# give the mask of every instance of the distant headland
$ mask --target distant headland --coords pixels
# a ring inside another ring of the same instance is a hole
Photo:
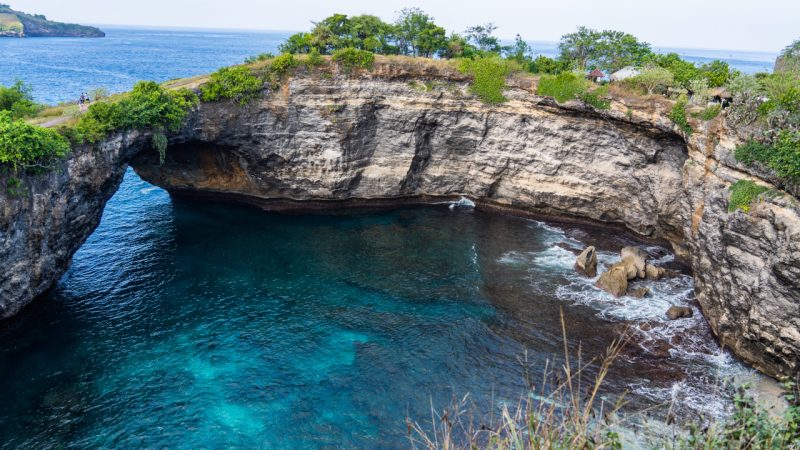
[[[33,15],[15,11],[9,5],[0,3],[0,37],[105,37],[105,33],[99,29],[94,27],[50,21],[44,15]]]

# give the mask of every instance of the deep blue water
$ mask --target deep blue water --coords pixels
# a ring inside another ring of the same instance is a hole
[[[558,362],[562,347],[558,313],[563,307],[571,351],[595,357],[628,326],[636,336],[614,368],[604,394],[610,398],[627,391],[631,411],[673,401],[683,417],[724,414],[730,401],[718,387],[722,379],[752,375],[716,345],[701,316],[671,323],[663,318],[670,304],[695,306],[690,276],[646,283],[655,294],[647,300],[613,299],[573,272],[574,253],[590,243],[600,247],[601,269],[614,261],[620,247],[635,242],[623,233],[490,215],[446,204],[389,211],[309,215],[279,215],[241,207],[176,201],[129,171],[118,193],[109,201],[100,226],[75,256],[72,265],[55,290],[0,326],[0,448],[103,447],[249,448],[406,447],[406,416],[425,425],[431,413],[469,392],[478,418],[496,410],[504,401],[515,402],[526,390],[525,373],[540,373],[547,359]],[[278,35],[249,33],[167,32],[110,29],[107,40],[40,39],[0,40],[0,52],[12,62],[0,68],[0,84],[19,76],[33,82],[41,101],[60,101],[91,85],[123,90],[142,77],[163,80],[205,72],[276,47]],[[675,265],[667,249],[648,246],[662,264]],[[527,351],[529,368],[519,363]]]

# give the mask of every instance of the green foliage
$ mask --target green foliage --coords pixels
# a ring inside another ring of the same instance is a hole
[[[313,68],[321,66],[325,63],[324,59],[319,52],[319,49],[313,48],[308,54],[308,56],[305,62],[306,66],[310,68]]]
[[[768,191],[768,188],[758,185],[751,181],[747,180],[739,180],[730,187],[730,195],[728,209],[730,213],[739,209],[745,212],[749,212],[751,204],[756,200],[758,196]]]
[[[771,146],[754,140],[750,140],[736,147],[734,154],[736,160],[748,165],[758,162],[766,163],[768,160],[773,150]]]
[[[374,54],[368,51],[351,48],[344,48],[334,52],[332,57],[333,61],[337,62],[345,73],[349,74],[358,69],[371,70],[374,64]]]
[[[693,113],[692,116],[700,119],[704,121],[709,121],[714,119],[720,114],[721,110],[721,105],[716,104],[707,107],[698,113]]]
[[[269,53],[262,53],[258,55],[254,56],[248,57],[244,60],[245,64],[253,64],[259,62],[268,60],[274,58],[275,56],[274,54],[267,52]]]
[[[800,76],[800,38],[782,50],[775,63],[774,72],[779,73],[793,73]]]
[[[469,28],[465,31],[465,35],[468,42],[472,44],[480,51],[486,53],[491,53],[500,54],[505,48],[501,46],[498,38],[492,35],[497,28],[493,23],[480,24]]]
[[[13,118],[9,111],[0,111],[0,165],[10,166],[15,171],[21,168],[27,170],[48,169],[53,160],[66,156],[70,149],[69,141],[54,130],[35,126]]]
[[[782,129],[771,145],[751,140],[737,147],[734,153],[736,159],[744,164],[751,165],[755,162],[759,162],[772,169],[783,180],[793,184],[800,184],[800,132],[794,132]]]
[[[659,67],[645,68],[637,75],[626,80],[625,81],[626,83],[643,90],[649,94],[653,94],[658,89],[665,90],[673,85],[674,81],[674,76],[669,70]]]
[[[658,67],[666,69],[673,75],[674,85],[685,89],[689,89],[689,83],[693,80],[701,77],[700,69],[693,63],[683,60],[676,52],[663,55],[659,54],[654,54],[649,58],[648,62]]]
[[[350,16],[342,14],[336,14],[316,23],[310,32],[297,33],[289,37],[285,43],[280,46],[280,51],[284,53],[308,53],[315,48],[320,54],[329,55],[342,48],[351,48],[385,54],[393,54],[398,52],[398,48],[394,45],[395,27],[382,21],[378,17],[370,15]]]
[[[10,112],[12,118],[21,118],[35,115],[43,109],[42,105],[36,104],[33,100],[31,87],[18,79],[11,87],[0,86],[0,111],[6,111]]]
[[[609,30],[599,31],[580,26],[576,32],[562,36],[559,45],[560,59],[573,68],[582,71],[586,69],[598,68],[608,72],[613,72],[630,65],[641,66],[652,54],[649,43],[638,41],[633,35],[619,31]]]
[[[728,63],[717,60],[715,60],[710,63],[702,65],[699,70],[701,75],[707,80],[710,87],[720,87],[725,85],[739,74],[737,71],[733,70],[729,67]]]
[[[159,161],[162,166],[165,161],[166,154],[166,150],[168,145],[168,140],[165,134],[160,131],[155,131],[152,136],[152,145],[154,149],[158,152],[159,156]]]
[[[295,67],[298,63],[293,54],[289,53],[283,53],[277,57],[273,60],[270,66],[271,71],[281,76],[285,75],[291,68]]]
[[[545,75],[540,78],[538,86],[538,95],[554,97],[560,103],[579,98],[587,91],[591,83],[571,72],[565,72],[557,75]]]
[[[394,34],[400,54],[427,57],[431,57],[442,52],[446,44],[447,40],[445,29],[435,24],[433,18],[418,8],[406,8],[401,11],[398,19],[395,23]]]
[[[231,99],[243,106],[253,99],[257,97],[263,87],[263,81],[255,76],[247,66],[235,66],[223,68],[212,74],[209,82],[201,86],[201,96],[202,100],[208,102],[219,101],[223,99]]]
[[[97,142],[114,130],[153,130],[157,132],[170,131],[178,131],[190,109],[196,106],[198,99],[194,93],[186,89],[170,91],[151,81],[143,81],[137,83],[131,92],[117,102],[94,102],[74,127],[64,129],[63,133],[75,143]]]
[[[475,59],[464,59],[460,61],[459,70],[472,75],[473,79],[470,89],[472,93],[479,97],[484,103],[491,104],[501,103],[508,100],[502,95],[505,88],[507,76],[520,68],[511,61],[504,60],[496,56],[479,57]]]
[[[507,59],[515,61],[518,64],[525,69],[533,73],[536,73],[534,61],[532,57],[532,49],[528,43],[523,40],[521,36],[517,34],[513,45],[507,48],[505,52]]]
[[[739,389],[734,399],[734,414],[718,427],[693,427],[689,435],[675,447],[680,448],[713,449],[740,449],[757,450],[798,448],[800,444],[800,409],[793,393],[784,396],[790,405],[781,417],[774,418],[747,393],[744,387]],[[786,387],[788,392],[793,389],[790,382]]]
[[[669,119],[679,127],[682,131],[688,135],[690,135],[693,133],[693,129],[689,123],[686,114],[687,100],[684,96],[676,102],[671,111],[669,115]]]
[[[437,53],[443,58],[451,59],[456,58],[472,58],[477,56],[478,49],[468,42],[467,38],[457,33],[453,33],[448,38],[445,43],[443,48]]]
[[[568,70],[568,67],[563,62],[563,60],[557,60],[541,55],[532,62],[531,72],[543,74],[558,74]]]
[[[608,86],[602,86],[594,90],[582,92],[576,96],[585,103],[599,110],[605,110],[610,109],[611,103],[609,99],[605,98],[608,94]]]

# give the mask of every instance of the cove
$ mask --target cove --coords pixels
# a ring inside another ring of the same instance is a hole
[[[439,410],[469,392],[478,412],[488,414],[504,402],[516,402],[526,391],[525,371],[538,375],[547,362],[559,364],[562,346],[559,312],[563,309],[571,348],[581,347],[585,356],[597,356],[628,326],[635,337],[613,368],[604,394],[610,398],[627,391],[630,412],[673,401],[681,417],[726,414],[727,393],[718,387],[725,378],[752,374],[718,348],[702,316],[669,323],[662,313],[672,304],[695,306],[691,276],[645,283],[653,292],[651,299],[612,299],[572,272],[575,252],[590,244],[598,246],[601,271],[614,261],[620,247],[638,243],[626,234],[484,213],[449,204],[371,212],[281,215],[244,207],[174,200],[164,191],[141,180],[129,168],[121,188],[107,205],[100,226],[73,258],[73,264],[54,290],[13,318],[0,323],[0,396],[11,400],[0,405],[0,435],[5,436],[2,448],[81,447],[401,447],[407,445],[406,416],[425,424],[432,404]],[[666,249],[648,246],[663,266],[681,269]]]

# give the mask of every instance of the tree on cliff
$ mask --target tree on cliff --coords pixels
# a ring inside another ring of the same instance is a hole
[[[782,50],[775,63],[774,72],[792,72],[796,74],[800,74],[800,38]]]
[[[638,40],[635,36],[620,31],[608,30],[599,31],[580,26],[577,31],[562,36],[558,47],[560,52],[560,59],[568,63],[574,69],[582,70],[598,68],[608,72],[613,72],[629,65],[640,66],[651,56],[652,52],[649,44]]]
[[[417,8],[407,8],[402,10],[394,26],[397,45],[401,54],[408,55],[428,57],[441,53],[447,43],[446,33],[445,29],[435,24],[432,17]]]

